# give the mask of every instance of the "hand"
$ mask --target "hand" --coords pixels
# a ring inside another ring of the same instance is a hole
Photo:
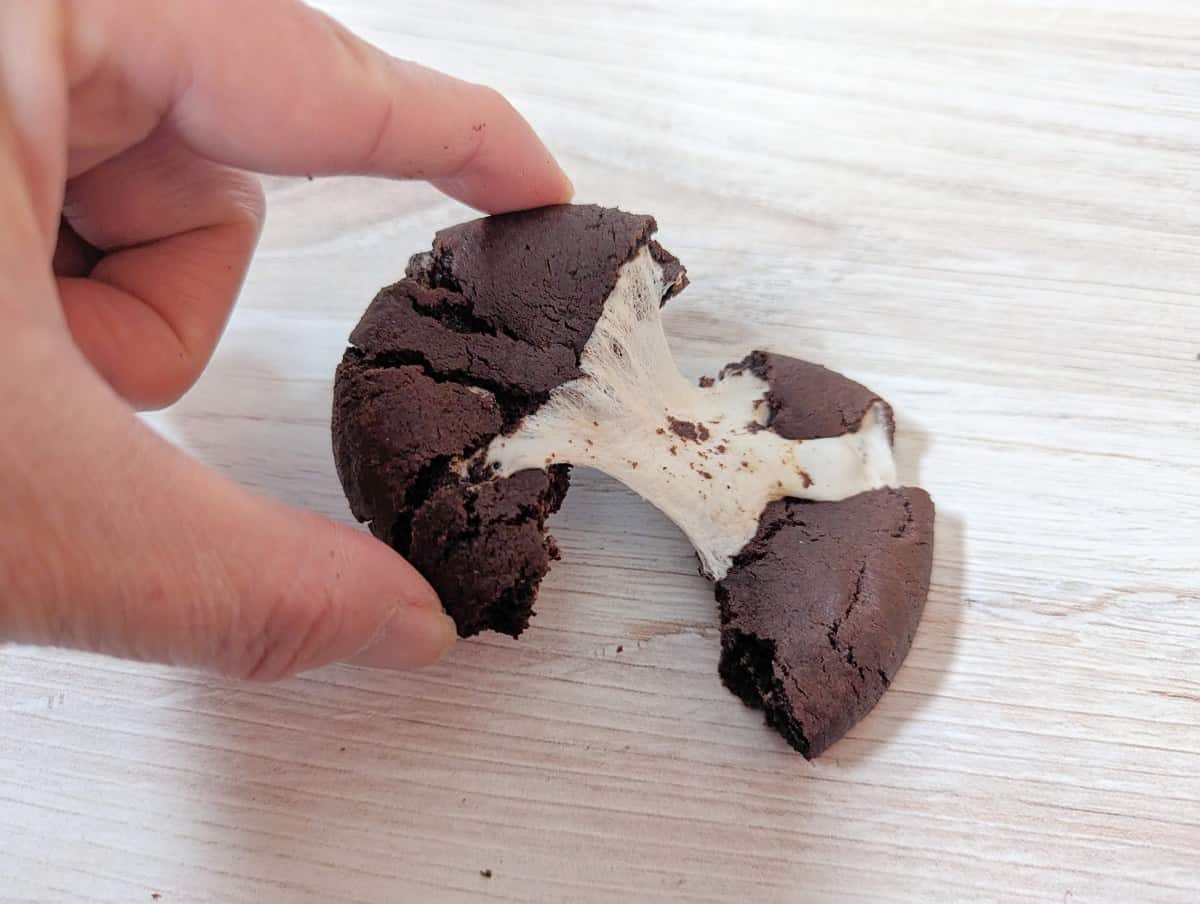
[[[408,564],[364,532],[252,495],[186,457],[142,425],[132,409],[168,405],[188,388],[206,364],[233,304],[261,228],[264,202],[258,183],[246,170],[284,174],[353,173],[426,180],[483,211],[501,211],[569,200],[571,185],[526,123],[499,94],[384,55],[314,10],[283,0],[176,2],[168,0],[0,0],[0,514],[0,640],[78,647],[120,656],[205,667],[235,676],[269,680],[340,659],[398,669],[430,663],[450,646],[456,633],[429,586]]]

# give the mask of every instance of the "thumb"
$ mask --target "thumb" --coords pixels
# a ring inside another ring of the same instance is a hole
[[[21,420],[0,445],[0,480],[15,517],[0,519],[0,573],[8,572],[8,586],[0,591],[0,638],[80,648],[125,657],[197,666],[237,677],[269,681],[344,658],[377,667],[410,668],[435,662],[452,644],[457,632],[427,582],[388,547],[361,531],[255,496],[198,464],[146,428],[100,381],[78,371],[79,379],[56,391],[19,380],[16,403],[6,407]],[[3,454],[14,439],[21,444],[15,455]]]

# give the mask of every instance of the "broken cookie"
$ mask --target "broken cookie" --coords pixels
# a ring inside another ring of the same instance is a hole
[[[895,490],[892,410],[866,389],[821,367],[759,351],[695,385],[676,369],[662,329],[660,306],[687,284],[682,265],[653,240],[654,219],[593,206],[560,206],[476,220],[438,233],[431,251],[412,258],[405,279],[380,291],[353,333],[335,382],[333,437],[337,468],[354,514],[416,566],[432,583],[464,637],[488,629],[518,635],[528,622],[539,585],[557,551],[544,526],[567,492],[570,465],[589,465],[619,479],[667,514],[693,542],[704,574],[716,581],[722,621],[722,678],[747,703],[764,707],[769,721],[804,755],[817,755],[874,706],[906,654],[928,590],[933,509],[922,490]]]

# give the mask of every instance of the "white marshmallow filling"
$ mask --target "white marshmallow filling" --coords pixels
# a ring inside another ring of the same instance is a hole
[[[512,433],[496,437],[481,455],[499,476],[564,463],[593,467],[617,479],[664,512],[684,532],[696,550],[706,575],[719,580],[729,571],[733,558],[754,536],[767,503],[786,497],[831,502],[896,483],[886,408],[877,402],[855,432],[832,438],[790,441],[764,427],[769,414],[767,382],[747,371],[728,374],[707,388],[695,385],[678,373],[662,328],[660,308],[665,289],[662,269],[644,246],[623,268],[580,359],[581,377],[557,387],[538,410],[521,421]]]

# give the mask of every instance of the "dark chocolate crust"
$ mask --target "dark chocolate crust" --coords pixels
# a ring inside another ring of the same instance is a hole
[[[894,434],[894,422],[891,409],[884,400],[866,387],[820,365],[773,353],[759,350],[753,352],[740,362],[729,365],[722,370],[723,375],[747,370],[769,383],[768,403],[770,410],[768,427],[786,439],[811,439],[836,437],[856,430],[873,403],[883,403],[889,420],[889,426]]]
[[[716,591],[720,608],[722,647],[720,674],[727,687],[750,705],[764,708],[767,720],[804,756],[817,757],[872,709],[889,685],[908,652],[920,620],[929,587],[932,558],[934,507],[923,489],[877,490],[833,504],[783,500],[768,505],[755,538],[742,550]]]
[[[405,279],[379,292],[354,331],[336,375],[332,429],[335,464],[354,515],[416,566],[434,586],[464,637],[489,628],[516,636],[528,625],[536,592],[557,551],[545,528],[546,517],[558,508],[569,484],[568,466],[518,474],[507,480],[459,473],[453,467],[541,405],[554,387],[579,376],[579,358],[623,266],[644,244],[664,267],[668,297],[687,284],[681,264],[649,238],[657,228],[653,218],[594,206],[567,205],[480,219],[438,232],[431,251],[411,258]]]

